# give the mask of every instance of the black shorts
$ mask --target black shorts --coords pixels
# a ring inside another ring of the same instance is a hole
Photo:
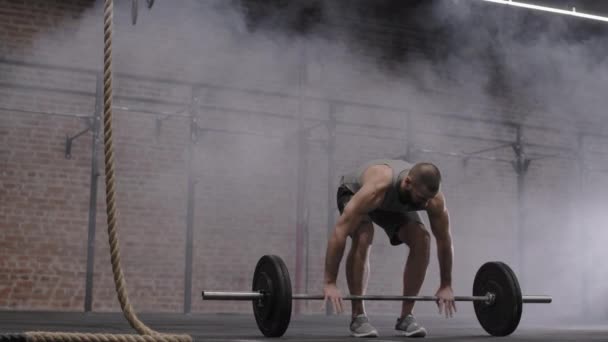
[[[418,212],[414,211],[405,213],[388,211],[377,209],[368,214],[370,220],[374,223],[383,228],[388,236],[391,245],[398,245],[404,243],[398,239],[398,232],[401,227],[412,222],[423,224],[422,220]],[[354,194],[351,190],[344,186],[339,186],[337,193],[337,204],[340,214],[342,214],[345,206]]]

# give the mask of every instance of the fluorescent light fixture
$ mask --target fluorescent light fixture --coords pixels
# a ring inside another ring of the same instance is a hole
[[[543,11],[565,15],[568,15],[588,19],[601,21],[608,22],[608,17],[605,17],[594,15],[577,12],[575,8],[571,10],[565,10],[548,7],[536,5],[529,4],[508,0],[481,0],[483,1],[506,5]]]

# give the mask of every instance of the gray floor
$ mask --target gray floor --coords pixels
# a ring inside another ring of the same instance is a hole
[[[608,323],[581,324],[577,323],[566,324],[544,323],[529,324],[523,321],[513,335],[503,338],[489,337],[480,327],[475,317],[458,317],[448,320],[435,316],[417,318],[430,331],[426,339],[435,340],[464,341],[495,341],[499,340],[520,341],[608,341]],[[191,334],[196,341],[216,341],[253,342],[265,339],[258,330],[252,315],[212,314],[183,315],[179,314],[138,314],[139,318],[156,331]],[[0,333],[20,333],[28,331],[48,331],[108,333],[134,333],[120,313],[100,313],[18,312],[0,311]],[[299,341],[319,341],[358,340],[350,337],[346,334],[347,316],[293,316],[289,329],[280,340]],[[373,340],[378,342],[385,341],[402,341],[406,338],[395,335],[392,329],[394,317],[373,317],[373,322],[381,333],[381,337]]]

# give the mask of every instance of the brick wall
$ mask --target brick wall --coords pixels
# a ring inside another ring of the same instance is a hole
[[[564,115],[532,107],[500,106],[481,95],[475,81],[461,89],[427,79],[422,84],[433,92],[419,92],[417,84],[404,84],[376,71],[364,61],[350,61],[347,50],[316,41],[305,48],[307,66],[300,70],[302,47],[275,37],[248,37],[240,30],[237,16],[221,5],[209,10],[197,2],[186,2],[178,8],[159,1],[151,11],[142,11],[137,26],[131,26],[127,2],[115,3],[115,105],[114,115],[118,221],[124,267],[130,298],[137,311],[183,311],[188,165],[190,158],[193,175],[197,180],[195,191],[192,310],[196,312],[250,312],[250,303],[201,302],[200,290],[248,290],[255,262],[262,254],[277,253],[284,258],[295,280],[295,250],[297,147],[294,141],[298,115],[303,115],[307,126],[328,118],[329,102],[309,97],[327,97],[346,101],[395,107],[391,109],[344,103],[335,107],[337,121],[358,124],[380,124],[386,128],[367,128],[338,124],[334,185],[341,174],[370,158],[404,155],[408,139],[415,148],[449,152],[468,152],[494,147],[517,137],[514,126],[433,115],[450,113],[475,119],[513,118],[537,126],[523,130],[525,142],[555,146],[551,148],[530,148],[530,154],[550,154],[576,145],[576,127],[564,126]],[[84,302],[91,160],[91,132],[74,141],[71,160],[64,157],[65,137],[86,128],[86,120],[94,111],[96,73],[101,67],[101,10],[99,2],[81,1],[0,1],[0,87],[0,222],[0,308],[24,310],[82,310]],[[458,156],[414,150],[413,159],[435,161],[443,171],[455,242],[454,288],[458,293],[469,294],[476,269],[486,260],[505,260],[520,275],[524,292],[555,294],[554,310],[578,314],[584,304],[564,294],[583,292],[581,277],[590,273],[588,300],[603,295],[606,281],[595,269],[603,247],[594,236],[595,226],[604,220],[600,208],[605,196],[593,190],[605,183],[605,138],[588,138],[585,147],[590,166],[580,191],[575,162],[552,157],[533,161],[526,177],[524,235],[524,260],[519,264],[517,221],[517,177],[510,162],[515,157],[510,146],[484,154],[501,160],[470,159],[466,164]],[[310,292],[320,292],[328,230],[327,215],[337,215],[333,197],[328,211],[326,128],[322,125],[311,130],[308,157],[306,203],[310,214],[304,289]],[[98,152],[100,165],[93,301],[94,311],[119,311],[112,280],[107,241],[102,150]],[[400,293],[406,247],[390,247],[384,233],[378,229],[372,250],[372,275],[368,289],[370,293]],[[195,145],[189,146],[190,122],[187,111],[174,116],[159,113],[177,112],[194,97],[199,98],[198,125],[216,131],[202,131]],[[422,292],[435,293],[439,275],[435,248]],[[371,313],[397,314],[398,303],[367,303]],[[197,90],[183,84],[162,82],[153,78],[207,83]],[[318,302],[303,303],[303,313],[320,312]],[[576,268],[581,250],[586,251],[587,269]],[[594,227],[579,234],[582,215]],[[433,305],[420,304],[416,312],[435,313]],[[546,308],[526,307],[528,314],[547,313]],[[347,293],[342,262],[339,285]],[[461,314],[472,314],[471,306],[460,305]],[[587,122],[602,123],[603,119],[590,114]],[[300,72],[304,71],[304,88],[298,88]],[[147,76],[146,80],[128,77],[123,73]],[[578,204],[592,197],[596,206]],[[43,65],[67,66],[74,69],[53,69]],[[405,112],[413,117],[408,129]],[[306,96],[277,96],[276,92]],[[577,269],[577,276],[563,270]],[[257,115],[254,111],[281,115]],[[163,118],[159,132],[156,119]]]
[[[81,120],[72,118],[54,118],[44,115],[21,113],[10,113],[2,111],[2,147],[3,151],[2,184],[2,213],[0,223],[2,254],[0,266],[2,270],[0,305],[5,308],[72,309],[80,308],[83,297],[82,279],[85,273],[86,229],[87,216],[89,164],[85,158],[77,158],[70,162],[56,162],[64,159],[62,145],[65,132],[80,129],[82,124]],[[75,147],[74,153],[86,153],[86,148]]]

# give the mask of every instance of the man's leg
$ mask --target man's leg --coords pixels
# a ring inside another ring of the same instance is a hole
[[[364,219],[357,230],[351,236],[352,240],[351,247],[346,262],[346,274],[349,291],[351,295],[361,295],[365,293],[369,276],[370,267],[369,262],[369,254],[374,234],[373,225],[369,219]],[[353,300],[351,304],[352,306],[352,318],[365,313],[364,303],[360,300]]]
[[[346,262],[346,274],[350,295],[361,295],[365,293],[370,270],[369,259],[369,253],[373,239],[373,225],[369,219],[364,219],[357,230],[351,235],[352,241],[350,250]],[[370,323],[366,315],[363,301],[359,300],[351,300],[352,316],[350,327],[351,336],[358,337],[378,337],[378,332]]]
[[[430,233],[425,229],[423,224],[418,222],[409,222],[401,227],[398,233],[399,239],[406,244],[410,249],[403,276],[403,296],[414,296],[418,295],[424,280],[430,257]],[[401,318],[402,318],[412,313],[415,301],[403,301],[402,307]]]

